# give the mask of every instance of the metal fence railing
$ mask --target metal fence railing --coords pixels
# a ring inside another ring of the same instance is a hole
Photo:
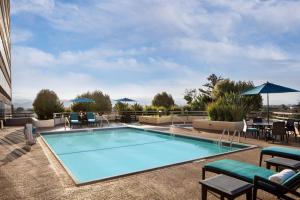
[[[283,120],[291,119],[300,120],[300,113],[290,112],[272,112],[272,118],[276,119]]]
[[[126,118],[126,119],[130,118],[130,121],[137,121],[139,116],[163,116],[167,115],[186,116],[207,116],[207,112],[205,111],[123,111],[119,112],[113,112],[109,113],[101,112],[93,112],[103,116],[110,121],[122,121],[122,119]],[[55,124],[60,124],[64,123],[65,119],[65,117],[69,117],[70,116],[70,112],[64,112],[60,113],[53,113],[53,118],[55,122]]]
[[[35,113],[33,112],[11,112],[13,113],[6,114],[5,117],[6,119],[17,118],[28,118],[35,117]]]

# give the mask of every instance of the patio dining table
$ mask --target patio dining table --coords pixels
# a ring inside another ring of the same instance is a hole
[[[260,127],[258,126],[263,127],[271,127],[273,124],[273,122],[257,122],[250,124],[253,126]]]
[[[248,125],[251,125],[253,127],[259,128],[257,129],[262,131],[259,131],[259,134],[263,134],[265,135],[268,128],[271,128],[273,126],[273,122],[255,122]]]

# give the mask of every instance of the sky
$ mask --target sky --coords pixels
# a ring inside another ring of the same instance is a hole
[[[184,104],[183,96],[185,89],[200,88],[206,82],[206,78],[212,73],[234,80],[246,80],[253,81],[256,86],[267,81],[300,90],[300,1],[288,0],[229,0],[118,0],[11,0],[12,71],[13,97],[13,102],[32,101],[39,90],[46,88],[53,90],[57,93],[60,99],[66,100],[71,99],[86,91],[100,90],[109,95],[113,99],[124,97],[134,98],[143,104],[150,103],[154,95],[159,92],[166,91],[174,97],[176,104]],[[293,104],[300,101],[300,94],[290,94],[270,95],[271,104]]]

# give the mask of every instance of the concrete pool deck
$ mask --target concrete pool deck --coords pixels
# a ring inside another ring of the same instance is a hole
[[[208,162],[224,158],[230,158],[258,165],[259,159],[260,148],[257,148],[249,150],[216,157],[199,162],[188,163],[142,173],[77,187],[50,152],[38,139],[38,143],[32,146],[31,151],[27,152],[23,147],[25,146],[25,141],[22,127],[11,127],[0,130],[0,199],[101,199],[200,199],[201,188],[198,183],[201,178],[201,170],[203,165]],[[240,138],[242,143],[254,144],[262,147],[274,145],[261,140]],[[193,131],[194,132],[186,131],[184,133],[198,136],[217,139],[220,135],[212,133]],[[264,192],[260,191],[258,195],[259,199],[273,199],[275,197]],[[289,146],[300,147],[300,140],[293,142],[294,138],[292,136]],[[168,129],[164,127],[143,126],[143,128],[152,128],[162,130]],[[209,193],[208,199],[219,199]],[[215,174],[208,173],[208,177]],[[238,199],[245,199],[244,196]]]

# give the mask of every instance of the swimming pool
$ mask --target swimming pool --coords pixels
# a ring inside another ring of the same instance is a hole
[[[232,147],[228,146],[220,146],[215,141],[184,136],[174,135],[165,132],[144,130],[135,128],[123,127],[119,128],[95,129],[87,131],[48,133],[41,133],[42,137],[48,146],[67,171],[77,185],[129,174],[153,169],[213,156],[243,149],[250,147],[246,145],[233,144]]]

